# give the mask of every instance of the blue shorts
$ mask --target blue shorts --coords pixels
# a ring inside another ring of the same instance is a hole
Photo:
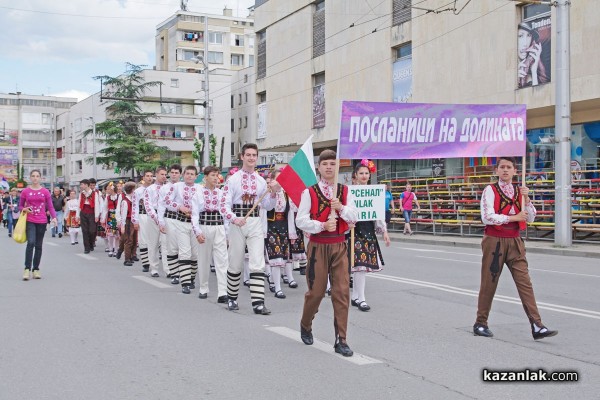
[[[404,209],[403,214],[405,221],[405,223],[410,223],[410,219],[412,215],[412,210],[405,210]]]

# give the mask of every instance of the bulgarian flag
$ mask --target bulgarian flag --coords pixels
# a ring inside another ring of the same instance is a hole
[[[283,168],[281,173],[278,175],[277,180],[293,202],[299,207],[302,192],[307,188],[317,183],[318,181],[315,173],[314,160],[312,141],[312,134],[291,160],[288,165]]]

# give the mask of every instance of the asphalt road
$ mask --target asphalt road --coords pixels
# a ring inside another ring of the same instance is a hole
[[[480,265],[479,250],[396,242],[384,250],[385,270],[367,278],[367,300],[373,309],[368,313],[351,308],[348,341],[356,355],[347,359],[333,353],[332,306],[326,297],[314,322],[315,346],[306,346],[300,341],[298,329],[306,283],[297,276],[299,289],[284,288],[288,299],[276,299],[268,291],[267,306],[274,312],[269,316],[253,315],[247,288],[242,288],[239,312],[230,312],[216,301],[216,279],[211,273],[211,292],[206,300],[183,294],[164,277],[152,278],[141,272],[140,264],[128,267],[103,253],[103,243],[91,255],[83,255],[83,246],[69,246],[69,240],[46,237],[41,271],[43,280],[21,281],[25,245],[17,245],[0,230],[0,399],[338,399],[565,399],[576,395],[579,399],[597,399],[600,392],[600,347],[596,339],[600,326],[600,267],[597,259],[538,254],[529,254],[531,273],[542,318],[547,326],[560,331],[558,336],[535,342],[509,273],[503,272],[489,322],[495,338],[473,337],[471,330],[475,317]],[[491,383],[482,381],[482,368],[493,370],[543,369],[547,371],[577,371],[578,383]]]

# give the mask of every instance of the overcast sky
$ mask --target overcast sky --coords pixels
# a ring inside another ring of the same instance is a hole
[[[154,39],[157,25],[175,13],[180,7],[180,0],[62,0],[58,1],[38,0],[0,0],[0,93],[21,92],[26,94],[67,96],[82,99],[100,90],[100,83],[91,77],[101,75],[117,76],[124,71],[126,62],[152,67],[155,63]],[[233,9],[233,16],[247,17],[248,8],[254,4],[254,0],[188,0],[188,11],[221,15],[225,5]]]

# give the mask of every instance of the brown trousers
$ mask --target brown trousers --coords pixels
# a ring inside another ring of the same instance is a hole
[[[347,326],[349,309],[349,280],[347,243],[323,244],[311,242],[307,246],[308,264],[306,275],[308,290],[305,295],[303,313],[301,320],[302,327],[308,331],[312,331],[312,322],[324,297],[327,286],[328,276],[331,284],[331,296],[334,312],[334,326],[336,339],[346,341]]]
[[[478,307],[476,323],[487,326],[488,318],[497,286],[504,264],[507,265],[511,273],[524,309],[530,323],[534,323],[538,326],[543,326],[538,310],[530,277],[528,271],[528,265],[524,243],[520,237],[516,238],[502,238],[484,235],[481,245],[483,254],[482,259],[481,282],[478,301]],[[498,268],[495,278],[492,269],[492,265],[496,256]],[[498,250],[497,255],[495,255],[497,248]]]
[[[130,219],[127,219],[125,225],[125,233],[122,235],[124,246],[125,261],[132,261],[132,257],[135,255],[136,243],[137,231],[135,231],[133,224]]]

